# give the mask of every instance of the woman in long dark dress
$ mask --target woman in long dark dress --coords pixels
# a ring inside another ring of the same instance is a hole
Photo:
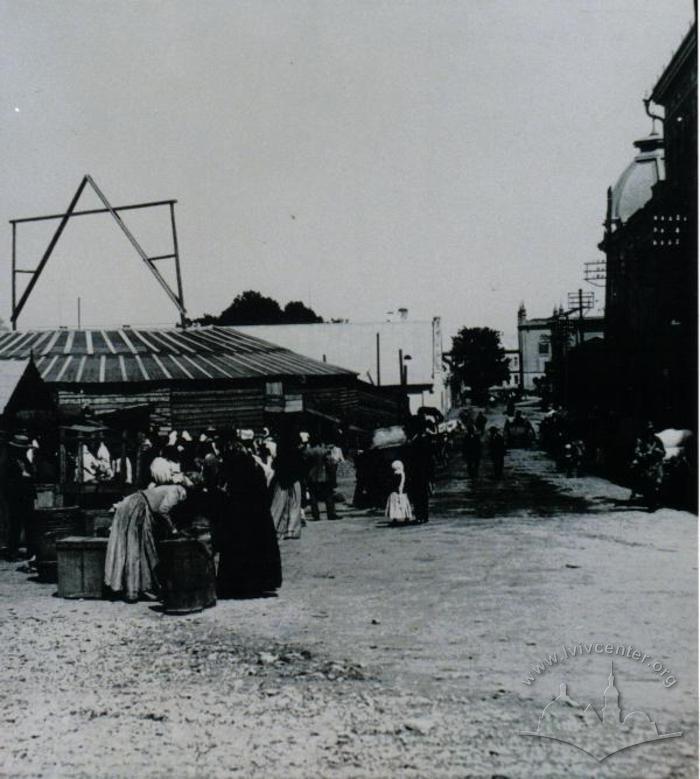
[[[218,542],[220,553],[217,581],[217,593],[219,597],[259,595],[275,591],[282,583],[281,563],[277,536],[270,509],[270,503],[265,474],[245,448],[236,445],[232,451],[225,453],[222,465],[222,480],[224,484],[224,503],[225,513],[219,525]]]

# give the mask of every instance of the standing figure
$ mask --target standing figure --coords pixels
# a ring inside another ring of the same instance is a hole
[[[479,412],[475,420],[475,424],[476,428],[480,435],[484,435],[483,434],[486,428],[487,418],[483,411],[479,411]]]
[[[529,420],[524,416],[520,410],[517,410],[512,420],[507,418],[504,427],[504,436],[508,447],[514,446],[517,447],[528,448],[534,443],[536,436],[534,428]]]
[[[328,448],[320,443],[317,439],[313,438],[305,452],[308,467],[307,474],[307,484],[309,491],[312,516],[314,521],[320,520],[319,502],[324,501],[328,520],[334,520],[338,518],[335,511],[332,480],[327,468],[329,457]]]
[[[492,464],[494,478],[500,481],[503,477],[505,450],[506,452],[505,440],[501,430],[495,426],[490,426],[487,443]]]
[[[391,520],[391,524],[395,524],[399,523],[406,524],[413,519],[413,512],[409,498],[405,491],[406,482],[406,478],[403,461],[397,460],[391,463],[392,473],[392,490],[387,499],[385,511],[385,516]]]
[[[562,454],[563,464],[567,477],[580,476],[582,463],[585,450],[583,442],[579,439],[572,439],[564,445]]]
[[[427,523],[429,519],[429,502],[434,476],[434,463],[431,438],[423,427],[417,429],[409,440],[408,447],[407,476],[407,485],[408,495],[414,510],[416,521],[420,523]]]
[[[463,453],[467,466],[469,477],[473,480],[477,479],[478,477],[482,452],[482,440],[478,430],[474,425],[469,425],[466,430],[463,442]]]
[[[272,482],[272,492],[271,511],[277,533],[278,539],[297,539],[301,537],[302,519],[302,494],[301,481],[304,475],[304,464],[299,447],[290,435],[286,435],[280,440],[277,450],[277,456],[274,462],[274,476]]]
[[[219,527],[218,539],[220,556],[217,577],[217,593],[219,597],[242,596],[246,597],[263,595],[272,592],[281,586],[282,578],[280,554],[276,532],[271,513],[265,475],[246,448],[237,442],[232,450],[224,452],[221,475],[225,495],[224,504],[226,515]]]
[[[158,556],[156,542],[160,538],[178,535],[171,514],[175,507],[187,500],[187,491],[182,484],[168,484],[151,487],[129,495],[117,504],[107,546],[104,582],[114,593],[122,593],[125,600],[131,603],[136,602],[140,596],[154,597],[160,589],[157,572]]]
[[[28,555],[32,555],[35,551],[29,548],[31,534],[30,529],[34,514],[34,501],[36,497],[36,493],[32,470],[26,455],[30,442],[27,436],[18,434],[13,436],[9,443],[7,461],[4,467],[5,473],[5,483],[4,488],[8,511],[9,526],[8,533],[8,559],[13,560],[18,558],[22,534],[28,547]]]
[[[659,505],[659,495],[663,478],[663,463],[665,455],[664,445],[654,432],[653,424],[649,422],[636,440],[634,454],[630,469],[633,481],[631,498],[636,493],[641,493],[650,512],[655,511]]]

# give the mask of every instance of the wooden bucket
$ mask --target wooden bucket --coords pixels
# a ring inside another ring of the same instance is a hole
[[[159,545],[160,564],[158,572],[162,590],[161,597],[166,613],[182,614],[200,611],[216,604],[215,572],[213,559],[208,549],[200,541],[189,538],[177,538],[162,541]]]
[[[76,506],[56,508],[43,508],[35,510],[32,519],[32,540],[36,553],[36,564],[40,581],[49,582],[57,582],[57,555],[56,542],[60,539],[81,534],[83,525],[81,509]]]

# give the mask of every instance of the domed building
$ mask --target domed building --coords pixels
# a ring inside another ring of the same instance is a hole
[[[666,241],[666,230],[672,230],[673,226],[662,224],[658,214],[654,213],[653,194],[665,180],[664,147],[662,137],[653,131],[649,136],[634,142],[638,152],[608,192],[604,240],[599,246],[606,254],[606,339],[617,359],[626,362],[631,373],[627,372],[630,382],[627,387],[621,387],[623,398],[629,399],[635,388],[639,388],[638,371],[643,369],[636,361],[645,359],[645,355],[634,348],[644,343],[643,351],[648,357],[651,343],[659,329],[657,317],[659,263],[656,248]]]
[[[673,427],[696,429],[697,369],[697,179],[696,175],[697,111],[695,87],[697,77],[696,50],[696,28],[694,24],[645,103],[649,114],[663,126],[663,134],[655,132],[635,142],[637,153],[608,192],[604,239],[598,246],[606,254],[606,350],[613,370],[608,371],[610,384],[606,388],[609,410],[628,420],[630,429],[643,420],[652,420],[656,428]]]
[[[614,231],[624,224],[651,199],[654,186],[665,178],[665,172],[663,138],[653,131],[648,137],[639,140],[634,143],[639,152],[625,170],[610,191],[609,208],[606,223],[610,230]]]

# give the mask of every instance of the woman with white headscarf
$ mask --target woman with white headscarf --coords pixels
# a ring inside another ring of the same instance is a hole
[[[385,512],[385,516],[390,519],[392,524],[407,523],[413,519],[413,510],[406,491],[406,477],[403,462],[398,459],[391,464],[392,472],[392,491],[387,500]]]
[[[121,593],[127,602],[136,602],[140,596],[154,597],[160,589],[157,575],[158,555],[156,542],[160,538],[178,535],[172,516],[173,510],[187,499],[185,485],[172,483],[153,486],[129,495],[116,505],[106,553],[104,582],[114,593]],[[183,476],[183,483],[190,487],[192,483]]]

